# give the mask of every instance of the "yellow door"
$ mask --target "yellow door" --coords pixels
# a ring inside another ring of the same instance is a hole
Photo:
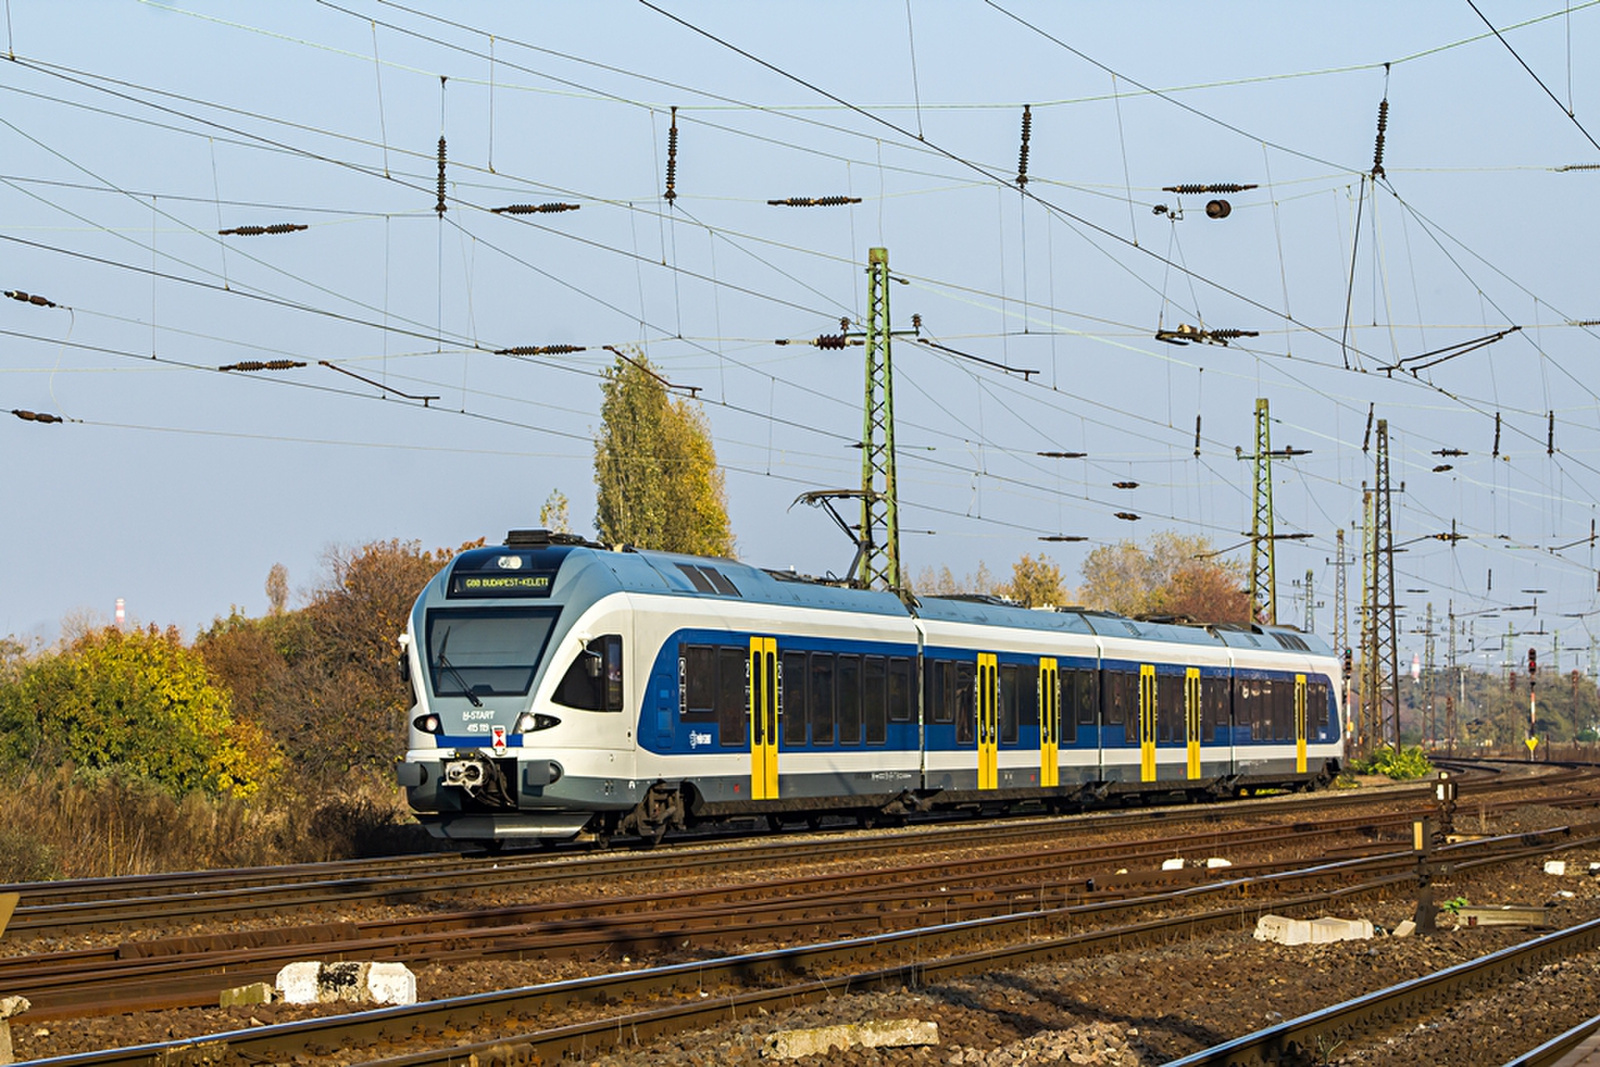
[[[1200,672],[1197,667],[1186,668],[1185,691],[1185,714],[1187,749],[1187,776],[1191,781],[1201,778],[1201,733],[1202,729]]]
[[[983,790],[998,788],[998,763],[997,740],[999,675],[996,654],[979,653],[978,660],[976,705],[978,758],[978,789]]]
[[[751,637],[748,667],[751,755],[751,798],[757,800],[778,799],[778,691],[776,639],[768,637]]]
[[[1294,717],[1296,744],[1296,773],[1304,773],[1307,768],[1306,715],[1307,690],[1306,676],[1298,673],[1295,678],[1294,703]]]
[[[1041,658],[1038,676],[1038,705],[1040,713],[1040,754],[1041,762],[1040,785],[1044,787],[1054,787],[1059,785],[1059,769],[1058,748],[1061,729],[1060,686],[1057,661],[1053,658]]]
[[[1139,707],[1139,731],[1141,782],[1152,782],[1156,780],[1156,674],[1154,665],[1145,664],[1140,666]]]

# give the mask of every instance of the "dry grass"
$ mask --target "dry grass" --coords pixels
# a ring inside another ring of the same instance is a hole
[[[422,851],[432,847],[425,833],[407,816],[402,793],[392,785],[356,771],[324,789],[300,793],[284,787],[249,800],[192,794],[180,800],[138,780],[76,773],[69,767],[0,782],[0,883],[112,876],[210,868],[262,866]]]

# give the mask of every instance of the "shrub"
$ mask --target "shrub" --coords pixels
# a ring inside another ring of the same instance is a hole
[[[114,771],[124,778],[154,784],[177,798],[193,790],[247,795],[273,776],[280,760],[270,740],[260,729],[232,717],[229,691],[214,684],[200,655],[184,646],[175,628],[162,632],[154,628],[125,632],[111,627],[83,634],[61,651],[42,654],[19,665],[11,678],[0,680],[0,762],[20,768],[63,765],[69,761],[90,771]]]
[[[1383,775],[1395,780],[1411,780],[1431,774],[1434,769],[1419,745],[1397,751],[1393,747],[1385,745],[1374,752],[1368,758],[1353,761],[1351,766],[1357,773]]]

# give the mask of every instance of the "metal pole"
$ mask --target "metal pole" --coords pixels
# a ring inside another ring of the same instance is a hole
[[[889,280],[887,249],[871,248],[868,259],[868,300],[865,349],[866,359],[862,479],[862,539],[866,547],[857,578],[864,587],[901,591],[902,585],[900,562],[895,456],[892,369],[890,349]]]

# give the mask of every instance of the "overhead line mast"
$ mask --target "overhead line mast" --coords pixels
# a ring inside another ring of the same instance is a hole
[[[868,260],[868,296],[866,322],[864,422],[862,440],[862,542],[865,550],[859,564],[858,580],[866,588],[884,588],[898,592],[903,588],[900,554],[895,458],[890,318],[888,288],[889,276],[887,248],[870,248]]]

